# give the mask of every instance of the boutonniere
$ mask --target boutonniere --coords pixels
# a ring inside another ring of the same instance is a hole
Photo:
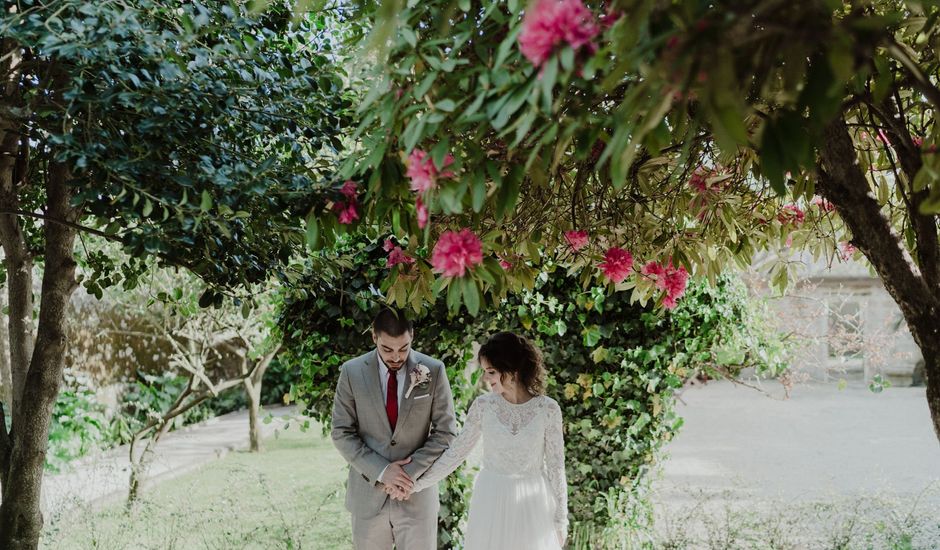
[[[414,388],[427,388],[431,380],[430,370],[424,365],[419,363],[409,372],[410,380],[410,384],[405,394],[405,398],[409,398]]]

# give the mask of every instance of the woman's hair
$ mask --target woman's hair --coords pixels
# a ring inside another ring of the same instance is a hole
[[[490,337],[487,342],[482,345],[478,353],[478,360],[486,359],[490,366],[502,375],[514,374],[519,382],[533,395],[543,395],[545,391],[545,372],[541,352],[525,337],[509,332],[500,332]]]

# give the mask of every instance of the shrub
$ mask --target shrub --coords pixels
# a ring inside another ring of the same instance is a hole
[[[666,315],[630,301],[630,295],[599,287],[583,288],[578,280],[559,271],[539,274],[532,290],[512,294],[473,317],[465,314],[449,315],[444,304],[432,304],[418,315],[414,348],[440,358],[447,365],[460,421],[473,398],[480,393],[479,370],[467,372],[473,343],[500,329],[520,332],[535,340],[543,350],[549,372],[548,393],[561,404],[565,421],[568,483],[571,488],[569,507],[573,521],[573,545],[596,545],[619,523],[629,522],[634,529],[649,528],[649,507],[635,506],[627,517],[619,512],[622,503],[642,494],[660,448],[681,427],[682,421],[674,412],[674,391],[699,370],[731,372],[756,358],[759,371],[773,374],[783,365],[772,356],[758,353],[726,354],[728,345],[760,345],[761,338],[750,333],[750,317],[744,286],[730,278],[722,278],[713,286],[696,281],[676,309]],[[328,429],[338,368],[343,362],[374,347],[368,332],[372,316],[384,299],[372,283],[383,279],[384,252],[378,242],[350,242],[323,254],[341,258],[347,267],[331,274],[312,274],[288,293],[279,324],[287,344],[282,364],[291,366],[297,377],[288,395]],[[469,483],[464,471],[443,484],[440,530],[441,547],[451,547],[460,537]]]

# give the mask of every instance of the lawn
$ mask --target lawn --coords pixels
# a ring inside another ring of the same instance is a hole
[[[184,476],[164,482],[144,493],[143,501],[129,514],[121,502],[93,512],[79,512],[63,518],[48,526],[40,547],[50,549],[115,549],[278,548],[331,549],[351,547],[349,515],[343,506],[346,465],[329,440],[321,437],[318,426],[304,434],[293,427],[266,441],[266,451],[260,454],[237,452]]]

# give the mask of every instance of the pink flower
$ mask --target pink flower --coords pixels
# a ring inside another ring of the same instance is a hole
[[[415,262],[415,259],[407,255],[400,246],[394,246],[390,251],[387,261],[387,267],[390,268],[399,264],[410,264]]]
[[[465,228],[459,232],[453,231],[448,231],[442,234],[432,252],[431,264],[435,272],[440,273],[447,277],[462,277],[470,268],[483,262],[481,241],[473,232]]]
[[[599,29],[590,10],[579,0],[537,0],[524,15],[521,32],[518,39],[521,53],[536,66],[541,67],[561,43],[566,43],[576,50],[582,47],[588,47],[592,52],[595,48],[591,40],[599,33]]]
[[[436,187],[436,182],[439,177],[454,177],[453,172],[448,171],[442,172],[435,166],[432,159],[425,151],[418,149],[414,149],[409,156],[408,161],[408,168],[406,174],[411,180],[411,189],[420,193],[424,193]],[[452,154],[447,154],[444,159],[442,169],[452,164],[455,160]]]
[[[839,252],[840,256],[843,261],[847,261],[852,258],[852,257],[857,250],[857,248],[849,242],[841,242],[841,248]]]
[[[654,280],[657,288],[666,292],[663,299],[663,304],[666,309],[673,309],[677,304],[677,300],[683,296],[686,290],[689,276],[688,272],[682,267],[676,268],[672,265],[671,261],[665,265],[659,262],[651,261],[644,266],[641,271],[645,276]]]
[[[383,247],[383,251],[384,249],[387,253],[393,250],[397,246],[390,240],[392,239],[386,239],[384,242]]]
[[[663,282],[666,274],[666,268],[658,262],[654,261],[651,261],[644,265],[641,271],[642,274],[656,281],[657,284],[661,289],[665,287],[659,284]]]
[[[574,231],[568,231],[564,233],[565,239],[574,251],[578,251],[588,245],[589,240],[587,231],[581,230]]]
[[[797,226],[801,225],[805,219],[805,212],[797,206],[793,204],[789,204],[783,206],[777,217],[778,220],[781,224],[786,225],[791,224]]]
[[[512,264],[506,260],[502,258],[499,259],[499,264],[503,269],[503,270],[507,271],[511,270],[512,266]]]
[[[615,283],[620,283],[629,275],[633,264],[633,258],[630,252],[622,248],[616,247],[612,247],[606,251],[604,261],[598,266],[609,280]]]
[[[339,213],[338,218],[339,223],[344,224],[350,224],[359,219],[356,203],[354,201],[348,203],[338,202],[334,208]]]
[[[340,193],[350,199],[355,199],[358,194],[358,184],[352,180],[348,180],[344,182],[344,183],[340,191]]]
[[[913,138],[912,136],[912,143],[918,148],[922,146],[923,142],[923,138],[918,136],[914,136]]]
[[[416,202],[416,207],[417,219],[418,225],[420,229],[424,229],[428,223],[429,217],[429,212],[427,207],[422,201],[420,197],[417,197]]]
[[[821,197],[816,196],[811,203],[819,207],[821,211],[826,212],[831,212],[835,210],[835,206],[829,201]]]

